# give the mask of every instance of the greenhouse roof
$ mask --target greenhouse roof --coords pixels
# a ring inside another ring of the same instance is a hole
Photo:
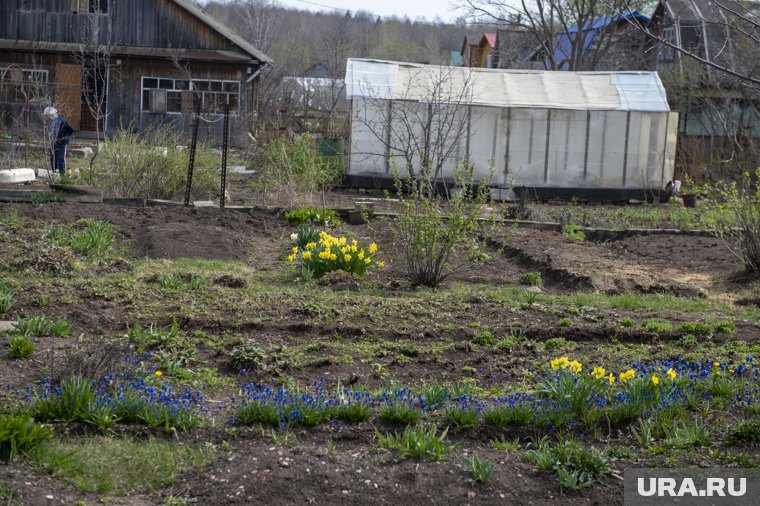
[[[665,112],[669,111],[665,90],[657,72],[585,72],[489,69],[440,66],[365,59],[348,59],[346,75],[347,99],[358,98],[428,102],[446,102],[495,107],[540,108],[582,110],[607,110]]]

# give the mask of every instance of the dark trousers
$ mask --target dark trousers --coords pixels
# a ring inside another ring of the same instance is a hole
[[[54,148],[51,157],[51,165],[53,172],[57,172],[63,175],[66,173],[66,165],[67,145],[62,145],[62,146]]]

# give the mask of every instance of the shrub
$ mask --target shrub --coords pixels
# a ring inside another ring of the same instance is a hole
[[[12,460],[20,453],[26,453],[32,450],[47,438],[51,437],[53,432],[51,428],[45,426],[34,422],[31,417],[22,415],[19,416],[10,415],[6,416],[0,416],[0,458]]]
[[[709,325],[704,323],[698,322],[685,322],[680,326],[680,330],[688,334],[691,334],[697,336],[712,336],[713,328]]]
[[[721,218],[717,223],[717,231],[719,236],[724,239],[725,245],[737,256],[742,259],[746,270],[756,276],[760,276],[760,186],[758,182],[760,178],[760,167],[753,174],[745,173],[740,181],[720,182],[718,188],[718,197],[714,205],[720,213]]]
[[[13,336],[9,341],[10,348],[9,353],[10,358],[17,359],[22,359],[27,358],[32,355],[36,347],[28,338],[26,335]]]
[[[330,185],[335,184],[341,180],[343,174],[340,168],[319,155],[313,144],[312,138],[306,133],[292,140],[284,137],[280,137],[271,142],[265,149],[263,162],[260,166],[257,186],[264,191],[266,197],[275,197],[280,205],[302,204],[304,200],[316,202],[318,198]]]
[[[395,248],[403,258],[406,276],[412,284],[435,287],[445,280],[452,271],[449,264],[460,259],[463,252],[468,254],[466,260],[477,261],[483,260],[485,256],[478,246],[478,237],[483,227],[479,220],[487,199],[487,184],[482,184],[475,190],[473,178],[473,168],[458,167],[455,171],[455,185],[459,191],[452,194],[444,204],[442,197],[433,193],[427,181],[407,179],[406,185],[410,192],[407,198],[402,198],[394,229]],[[402,186],[401,181],[396,181],[399,192]],[[448,212],[445,216],[441,209],[445,207]]]
[[[344,271],[352,274],[363,275],[369,268],[383,267],[384,263],[376,260],[377,245],[372,243],[366,249],[355,240],[349,243],[345,237],[335,237],[321,231],[319,241],[307,243],[304,248],[294,246],[291,253],[288,257],[288,261],[298,264],[301,268],[303,278],[321,277],[330,272],[337,271]],[[298,240],[298,236],[294,240]]]
[[[542,287],[542,278],[541,273],[537,272],[528,272],[521,276],[520,280],[520,284],[527,286],[533,286]]]
[[[724,334],[733,335],[735,332],[736,326],[734,322],[728,321],[720,321],[714,324],[713,332],[717,334]]]
[[[569,328],[573,326],[573,322],[572,319],[568,318],[563,318],[559,320],[558,319],[557,326],[561,328]]]
[[[169,124],[137,133],[128,128],[117,131],[110,139],[108,143],[102,145],[97,167],[83,171],[80,176],[84,183],[102,189],[105,195],[117,197],[140,197],[144,198],[178,200],[184,197],[189,159],[189,150],[182,147],[185,142],[181,135],[173,131]],[[219,156],[203,145],[197,147],[193,178],[192,197],[196,199],[207,199],[216,196],[219,190]]]

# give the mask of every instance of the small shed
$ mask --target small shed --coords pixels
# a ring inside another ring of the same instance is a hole
[[[363,186],[387,185],[396,167],[404,177],[408,167],[419,168],[425,156],[429,165],[440,169],[435,176],[451,177],[455,166],[464,162],[474,165],[478,179],[492,175],[493,186],[518,192],[528,190],[535,198],[572,198],[598,200],[656,199],[672,178],[677,139],[678,115],[670,111],[662,83],[656,72],[564,72],[447,67],[349,58],[346,76],[347,97],[351,102],[351,126],[348,181]],[[426,146],[424,154],[403,152],[409,145]]]

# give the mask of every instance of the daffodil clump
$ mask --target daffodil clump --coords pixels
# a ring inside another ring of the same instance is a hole
[[[319,233],[318,240],[308,242],[302,246],[298,246],[298,236],[293,238],[297,245],[292,248],[291,254],[287,258],[288,262],[299,264],[304,273],[312,277],[320,277],[330,272],[339,270],[358,275],[364,274],[368,270],[375,267],[384,268],[384,262],[377,260],[376,255],[378,247],[374,242],[365,248],[355,240],[349,241],[344,237],[335,237],[323,231]]]

